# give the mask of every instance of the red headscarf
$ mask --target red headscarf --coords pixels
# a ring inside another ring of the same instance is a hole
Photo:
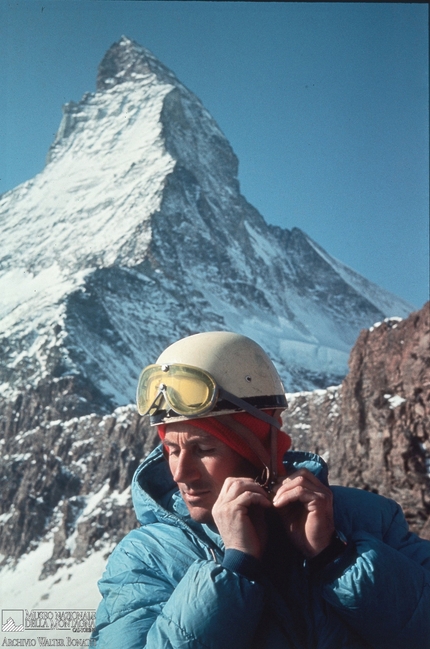
[[[227,445],[258,468],[262,467],[260,461],[245,440],[228,427],[222,423],[218,417],[213,417],[208,417],[186,420],[187,424],[205,431],[217,438]],[[245,412],[229,415],[236,421],[244,426],[252,432],[263,445],[270,455],[270,433],[271,425]],[[291,447],[291,437],[282,431],[278,431],[277,440],[277,467],[278,473],[283,474],[283,469],[282,460],[284,453]],[[169,424],[160,424],[158,427],[158,434],[163,442],[166,432],[166,426]]]

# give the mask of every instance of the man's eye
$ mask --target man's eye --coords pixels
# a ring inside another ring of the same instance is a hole
[[[214,453],[215,451],[215,449],[211,447],[205,448],[207,447],[198,447],[197,451],[198,451],[199,454],[204,455],[209,455]]]

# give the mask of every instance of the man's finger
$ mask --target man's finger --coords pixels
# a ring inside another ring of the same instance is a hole
[[[309,503],[313,501],[319,501],[323,503],[331,504],[332,500],[332,496],[331,492],[317,488],[311,483],[305,483],[299,484],[286,485],[278,490],[273,500],[273,505],[276,507],[283,507],[290,503],[298,501],[305,503]]]

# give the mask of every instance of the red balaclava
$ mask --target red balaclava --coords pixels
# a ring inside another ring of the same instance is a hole
[[[222,423],[216,416],[212,417],[208,417],[186,420],[187,424],[205,431],[217,438],[227,445],[258,468],[261,468],[261,462],[256,456],[244,439]],[[230,415],[233,419],[247,428],[254,434],[263,445],[270,455],[270,435],[271,425],[245,412]],[[283,455],[291,447],[291,439],[288,434],[278,430],[277,441],[277,471],[281,476],[284,472],[282,461]],[[164,440],[167,424],[160,424],[158,427],[158,433],[162,441]]]

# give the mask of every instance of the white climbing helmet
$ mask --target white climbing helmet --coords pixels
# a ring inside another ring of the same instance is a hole
[[[140,375],[137,391],[137,404],[140,415],[150,414],[151,425],[195,418],[228,414],[245,411],[279,428],[279,423],[273,418],[287,407],[284,387],[275,367],[265,352],[256,342],[245,336],[231,332],[217,331],[196,334],[182,339],[169,346],[159,357],[156,363],[145,368]],[[272,417],[261,410],[275,410]]]

